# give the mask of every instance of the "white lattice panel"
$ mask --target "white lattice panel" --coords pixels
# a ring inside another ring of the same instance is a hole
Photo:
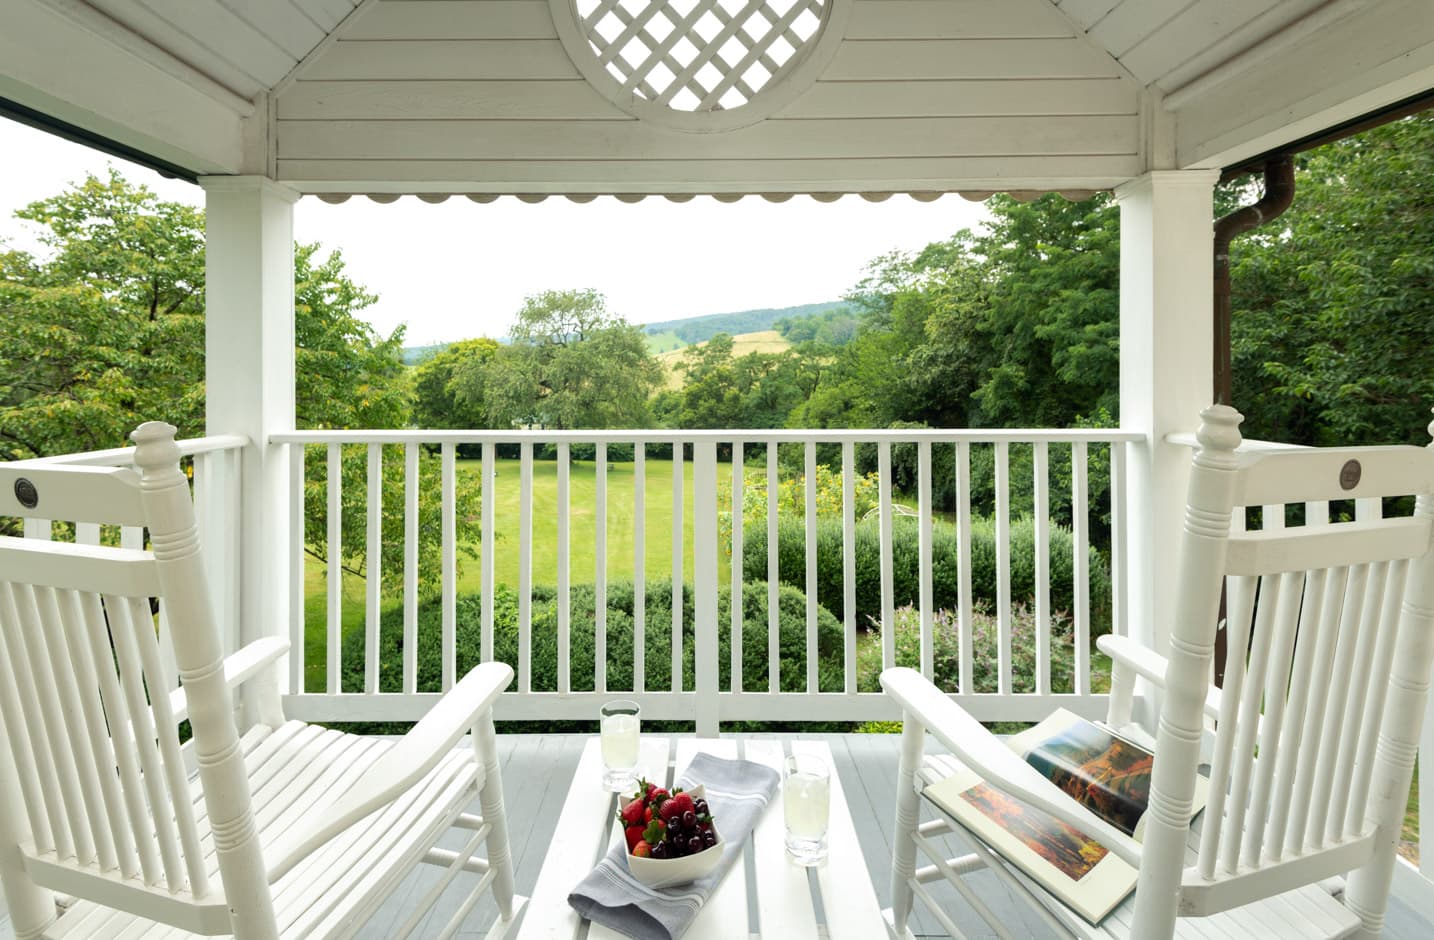
[[[768,86],[782,79],[808,50],[819,33],[827,0],[577,0],[576,8],[580,28],[600,66],[618,82],[623,92],[676,111],[695,112],[729,110],[746,104]]]

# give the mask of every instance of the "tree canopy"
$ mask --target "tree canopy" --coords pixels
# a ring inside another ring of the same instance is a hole
[[[481,409],[492,426],[561,429],[646,426],[650,421],[648,401],[661,379],[661,369],[650,354],[641,330],[607,310],[604,297],[594,290],[551,290],[527,297],[511,332],[511,344],[496,350],[491,357],[468,356],[455,366],[451,385],[456,403],[467,409]]]

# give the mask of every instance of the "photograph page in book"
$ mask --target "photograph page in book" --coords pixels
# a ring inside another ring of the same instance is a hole
[[[925,789],[929,799],[1092,924],[1098,923],[1130,893],[1136,884],[1136,869],[1109,851],[1095,839],[983,781],[976,773],[963,770]],[[1061,709],[1040,724],[1005,740],[1012,750],[1090,812],[1139,841],[1143,835],[1143,817],[1148,800],[1153,756],[1148,749],[1067,711]],[[1203,777],[1198,779],[1193,812],[1204,809],[1209,785]]]

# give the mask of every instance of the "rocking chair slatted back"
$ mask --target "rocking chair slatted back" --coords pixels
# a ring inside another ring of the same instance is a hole
[[[1434,453],[1425,448],[1397,447],[1236,454],[1238,414],[1217,407],[1205,413],[1186,522],[1184,576],[1165,685],[1171,690],[1161,713],[1150,831],[1146,853],[1173,853],[1177,839],[1164,829],[1189,814],[1187,786],[1167,787],[1169,765],[1196,762],[1215,607],[1223,577],[1227,592],[1227,661],[1214,738],[1208,798],[1195,864],[1181,878],[1180,911],[1204,915],[1362,866],[1372,858],[1403,814],[1392,793],[1402,775],[1405,793],[1422,710],[1408,714],[1409,701],[1396,701],[1400,688],[1422,696],[1427,689],[1431,649],[1425,638],[1434,522]],[[1414,517],[1332,523],[1312,513],[1305,526],[1284,526],[1284,503],[1416,496]],[[1236,499],[1264,507],[1264,531],[1231,531],[1231,515],[1245,512]],[[1143,865],[1140,901],[1161,895],[1144,889],[1162,865]]]
[[[83,522],[149,526],[151,549],[0,538],[0,712],[30,828],[32,878],[62,891],[98,890],[110,905],[204,933],[229,932],[258,904],[260,923],[271,900],[258,851],[229,691],[224,680],[218,633],[203,589],[191,497],[170,436],[147,425],[135,433],[143,476],[128,470],[41,467],[4,468],[6,494],[17,489],[9,477],[25,476],[31,514],[44,511],[51,488],[70,494],[102,491],[105,505],[94,503]],[[204,796],[196,800],[191,790],[173,697],[175,671],[182,677]],[[162,639],[150,598],[162,596],[184,634]],[[226,853],[240,858],[237,867],[216,865]],[[237,893],[229,875],[237,870],[245,882]],[[215,867],[224,873],[224,889],[214,882]],[[203,838],[196,819],[210,816]],[[98,541],[93,527],[85,541]]]

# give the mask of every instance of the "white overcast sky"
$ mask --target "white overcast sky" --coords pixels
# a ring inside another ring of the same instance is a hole
[[[350,276],[381,297],[364,315],[384,333],[406,322],[408,345],[505,334],[525,295],[552,288],[595,288],[607,296],[609,309],[639,323],[764,307],[779,307],[837,299],[858,280],[868,260],[895,249],[915,250],[982,221],[985,207],[952,195],[925,204],[899,194],[879,204],[848,196],[830,204],[799,196],[778,205],[753,196],[728,205],[703,196],[682,204],[654,198],[630,205],[605,196],[585,205],[558,198],[530,205],[508,197],[483,205],[458,197],[434,206],[408,196],[385,206],[360,197],[333,206],[307,196],[296,205],[296,239],[342,250]],[[200,189],[0,117],[0,238],[12,247],[36,250],[33,229],[13,216],[15,210],[114,164],[167,199],[203,206]]]

